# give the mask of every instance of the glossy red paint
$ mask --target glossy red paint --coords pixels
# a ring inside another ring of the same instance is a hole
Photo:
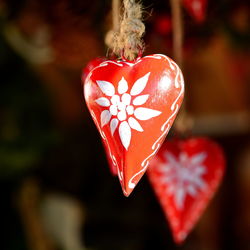
[[[150,161],[159,149],[171,126],[181,105],[184,93],[184,83],[182,74],[178,66],[169,58],[163,55],[155,54],[136,59],[135,61],[117,60],[109,60],[105,61],[91,71],[86,78],[84,86],[84,93],[86,102],[93,119],[100,133],[108,155],[112,162],[113,166],[117,166],[118,176],[125,196],[128,196],[132,191],[146,170]]]
[[[97,57],[90,61],[83,70],[82,73],[82,82],[83,84],[87,76],[94,68],[98,66],[107,59],[106,59],[102,57]],[[108,149],[106,149],[106,146],[103,142],[103,146],[104,146],[107,159],[109,168],[112,175],[115,176],[117,175],[117,168],[113,163],[108,152]]]

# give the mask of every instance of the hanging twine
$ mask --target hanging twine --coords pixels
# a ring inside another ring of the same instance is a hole
[[[175,60],[179,66],[181,68],[182,68],[183,60],[183,55],[182,51],[183,47],[183,21],[181,7],[181,0],[170,0],[171,12],[172,12],[173,34],[173,55]],[[190,133],[194,125],[194,121],[192,116],[188,112],[186,107],[186,103],[185,99],[184,99],[178,116],[174,125],[176,131],[181,134],[184,135]]]
[[[174,58],[177,63],[179,66],[180,68],[182,65],[182,60],[183,36],[183,25],[182,21],[181,4],[181,0],[170,0],[170,4],[172,13],[173,33],[173,52]]]
[[[105,37],[105,43],[107,46],[109,48],[113,50],[114,48],[115,38],[117,35],[119,31],[120,21],[120,0],[112,0],[112,29],[108,31]]]
[[[113,30],[107,34],[106,38],[106,42],[110,48],[112,48],[114,53],[119,56],[123,57],[129,60],[134,60],[139,53],[143,52],[144,44],[141,38],[145,31],[145,26],[141,20],[142,16],[142,8],[141,4],[135,2],[135,0],[124,0],[123,4],[124,6],[124,10],[120,26],[118,31]],[[113,4],[113,20],[119,15],[115,9]]]

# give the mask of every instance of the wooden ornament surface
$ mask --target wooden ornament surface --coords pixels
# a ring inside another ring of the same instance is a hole
[[[181,105],[184,94],[184,81],[181,71],[174,61],[166,56],[158,54],[138,58],[134,61],[118,60],[111,60],[105,61],[91,71],[86,78],[84,86],[84,92],[86,103],[98,130],[99,130],[106,150],[113,165],[117,167],[118,176],[125,196],[128,196],[132,191],[146,170],[150,161],[159,149],[171,126]]]

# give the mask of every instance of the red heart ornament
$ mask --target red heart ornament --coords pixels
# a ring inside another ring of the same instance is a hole
[[[224,174],[225,162],[223,151],[217,143],[205,138],[193,138],[185,140],[177,140],[166,142],[159,151],[157,155],[151,162],[148,171],[148,177],[163,209],[166,217],[169,221],[173,236],[176,243],[182,243],[188,234],[192,229],[203,212],[212,196],[216,190]]]
[[[82,82],[84,83],[85,80],[87,76],[94,68],[98,66],[103,62],[105,61],[105,58],[99,57],[97,57],[90,61],[83,70],[82,73]],[[115,176],[116,174],[117,176],[117,168],[113,163],[111,157],[110,159],[110,154],[108,153],[108,149],[106,148],[106,144],[103,143],[105,150],[106,155],[109,167],[111,174]]]
[[[178,66],[169,58],[163,55],[154,54],[142,58],[138,58],[134,61],[114,60],[105,61],[91,71],[85,80],[84,89],[84,93],[86,102],[93,119],[100,133],[113,165],[117,167],[118,175],[125,196],[128,196],[132,191],[146,170],[150,160],[156,153],[169,130],[181,105],[184,93],[184,83],[182,74]]]
[[[199,23],[204,21],[206,13],[207,4],[207,0],[183,0],[183,4],[186,9],[193,18]]]

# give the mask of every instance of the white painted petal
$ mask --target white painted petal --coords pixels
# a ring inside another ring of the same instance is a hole
[[[126,107],[126,105],[122,102],[120,102],[120,104],[119,102],[117,106],[118,110],[123,111],[125,111]]]
[[[201,166],[197,167],[193,170],[192,171],[194,174],[199,176],[204,174],[208,171],[207,170],[204,166]]]
[[[101,117],[101,125],[102,127],[107,124],[110,120],[112,115],[111,114],[109,111],[110,110],[104,110],[103,112],[102,110]]]
[[[148,77],[149,79],[150,72],[147,73],[147,74],[137,80],[134,84],[131,90],[130,94],[133,95],[137,95],[141,93],[144,89],[145,88],[148,81]]]
[[[197,154],[193,156],[190,160],[191,164],[197,165],[198,164],[202,163],[205,159],[207,156],[208,155],[204,152]]]
[[[95,102],[99,105],[105,107],[106,107],[110,106],[110,103],[108,99],[104,97],[102,97],[95,100]]]
[[[128,115],[133,115],[134,111],[134,107],[131,105],[130,105],[126,107],[126,112],[127,110]]]
[[[116,116],[118,112],[117,106],[113,105],[111,105],[109,109],[109,110],[111,114],[111,115]]]
[[[96,81],[99,87],[104,94],[108,96],[113,96],[115,93],[115,89],[112,83],[111,83],[107,81],[98,80]]]
[[[194,181],[193,182],[198,188],[202,189],[206,188],[207,185],[206,184],[204,180],[200,178],[196,178],[192,180]]]
[[[122,102],[126,105],[130,105],[131,99],[131,95],[127,93],[124,93],[121,98]]]
[[[110,130],[113,137],[113,135],[118,125],[118,119],[114,118],[113,118],[110,123]]]
[[[124,121],[120,124],[119,129],[119,134],[122,144],[125,148],[127,151],[129,146],[130,145],[131,137],[131,130],[129,124],[128,125],[127,121]]]
[[[128,122],[131,128],[136,130],[140,132],[144,131],[143,130],[143,129],[137,120],[132,117],[131,116],[128,120]]]
[[[142,120],[147,120],[154,117],[158,116],[162,113],[159,111],[147,108],[140,107],[136,109],[135,110],[134,114],[137,119]]]
[[[119,102],[120,104],[120,96],[118,95],[113,95],[111,98],[111,103],[114,105],[118,105]]]
[[[125,93],[128,89],[128,85],[126,80],[125,80],[123,76],[122,79],[119,81],[118,86],[118,93],[121,94]]]
[[[194,185],[190,184],[187,186],[187,193],[188,193],[193,197],[195,197],[197,195],[197,191]]]
[[[179,160],[181,164],[186,165],[188,160],[189,160],[189,158],[186,152],[181,152],[179,156]]]
[[[147,100],[149,96],[148,94],[146,95],[142,95],[137,97],[133,100],[133,104],[136,105],[143,105]]]
[[[176,157],[171,153],[168,152],[164,154],[164,157],[166,160],[167,161],[170,163],[170,167],[172,165],[174,165],[178,164],[178,159],[176,159]]]
[[[165,164],[160,164],[158,168],[161,173],[168,173],[172,171],[172,165],[169,163],[163,163]]]
[[[122,121],[126,120],[127,117],[126,112],[127,111],[123,110],[117,113],[119,114],[117,116],[120,121]]]
[[[185,198],[186,194],[186,192],[185,192],[183,187],[178,187],[178,190],[176,190],[175,197],[175,202],[177,209],[182,210],[183,208]]]

